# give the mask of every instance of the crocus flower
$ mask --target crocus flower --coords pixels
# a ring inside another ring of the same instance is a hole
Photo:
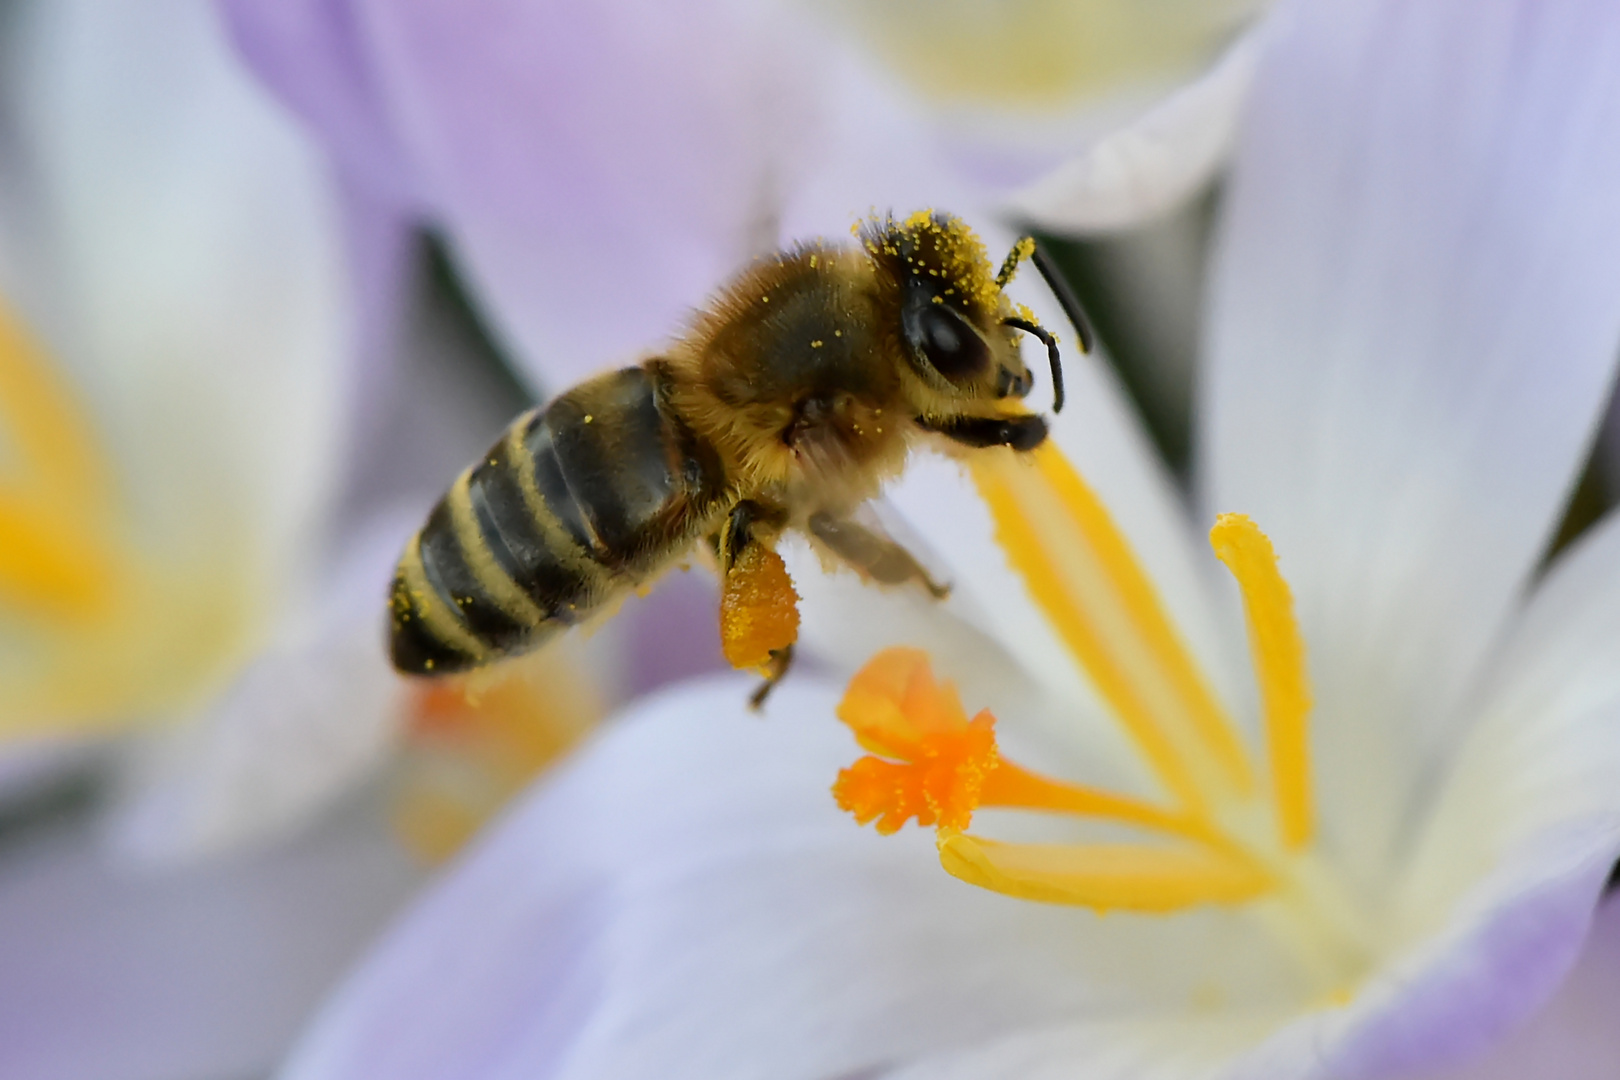
[[[800,236],[841,232],[872,205],[991,205],[1065,228],[1124,226],[1161,210],[1199,187],[1222,162],[1256,51],[1258,31],[1240,35],[1260,4],[1183,1],[1149,6],[1121,0],[1092,3],[798,5],[787,0],[567,3],[412,0],[229,0],[225,5],[244,56],[321,135],[354,189],[440,229],[515,365],[545,391],[658,346],[722,279],[749,258]]]
[[[338,495],[348,478],[360,354],[355,296],[338,192],[313,146],[233,58],[213,8],[200,0],[166,0],[117,12],[95,3],[17,4],[6,12],[8,61],[1,95],[7,144],[0,179],[0,416],[6,438],[0,557],[0,730],[1,752],[39,757],[47,746],[103,747],[132,731],[151,736],[117,743],[131,797],[117,834],[128,846],[153,854],[197,853],[299,822],[373,766],[397,726],[399,688],[376,650],[376,606],[401,529],[337,528]]]
[[[829,612],[830,641],[865,660],[874,646],[902,643],[932,654],[883,652],[844,692],[803,679],[782,688],[765,723],[747,716],[739,680],[697,684],[643,705],[519,808],[414,909],[334,1000],[286,1069],[289,1080],[430,1077],[1380,1077],[1406,1075],[1478,1052],[1547,1000],[1576,961],[1620,841],[1620,520],[1606,519],[1543,570],[1538,566],[1613,382],[1620,324],[1620,20],[1602,3],[1318,0],[1285,8],[1248,112],[1213,268],[1196,530],[1103,372],[1076,361],[1067,410],[1033,464],[980,458],[975,488],[948,466],[916,462],[894,499],[951,570],[957,588],[943,613],[898,596]],[[825,792],[841,768],[839,798],[862,816],[899,826],[906,792],[929,829],[859,830]],[[879,760],[869,765],[830,718],[836,710]],[[1223,570],[1198,535],[1211,525]]]

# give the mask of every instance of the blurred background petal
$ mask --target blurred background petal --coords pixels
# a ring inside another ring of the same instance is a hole
[[[332,980],[364,949],[371,935],[422,879],[418,868],[392,841],[374,798],[354,800],[320,829],[273,854],[231,858],[191,869],[154,874],[108,864],[92,830],[77,824],[52,825],[23,838],[0,832],[0,1075],[35,1080],[181,1080],[266,1075]]]

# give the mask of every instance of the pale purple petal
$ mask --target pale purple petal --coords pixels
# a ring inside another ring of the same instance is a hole
[[[1620,110],[1620,16],[1607,2],[1336,1],[1292,4],[1256,83],[1221,236],[1209,337],[1206,510],[1247,512],[1272,536],[1294,592],[1312,660],[1321,800],[1331,842],[1362,873],[1388,857],[1426,752],[1481,664],[1540,554],[1602,410],[1620,344]]]
[[[396,135],[388,101],[376,78],[369,44],[352,0],[221,0],[221,7],[238,50],[260,78],[311,126],[344,170],[371,193],[401,207],[421,206],[416,166]]]
[[[260,1076],[272,1069],[315,1004],[382,923],[419,883],[420,875],[394,844],[372,805],[284,849],[173,872],[141,874],[108,865],[90,830],[61,827],[24,840],[12,837],[0,860],[0,1075],[37,1080],[174,1080],[178,1078]]]
[[[1234,1080],[1260,1080],[1279,1075],[1341,1080],[1381,1080],[1451,1063],[1481,1051],[1537,1009],[1553,994],[1576,960],[1590,925],[1599,892],[1615,860],[1617,819],[1612,817],[1568,822],[1509,852],[1495,869],[1473,887],[1432,937],[1414,943],[1360,986],[1348,1006],[1311,1011],[1242,1062],[1230,1073]]]
[[[688,309],[746,257],[777,244],[774,223],[781,192],[803,165],[816,128],[813,68],[776,7],[718,0],[674,6],[637,0],[588,5],[518,3],[514,0],[358,2],[354,6],[396,123],[461,263],[517,360],[547,386],[565,385],[594,368],[629,362],[679,328]]]
[[[1571,820],[1510,851],[1449,909],[1444,922],[1391,949],[1340,1007],[1313,1007],[1276,942],[1240,909],[1141,919],[1010,901],[948,879],[920,830],[885,839],[858,829],[832,806],[826,781],[857,753],[829,716],[835,696],[803,680],[780,691],[763,722],[741,706],[748,684],[735,678],[662,696],[624,720],[483,840],[391,934],[327,1010],[287,1068],[290,1080],[560,1077],[823,1077],[886,1069],[917,1078],[997,1075],[1130,1077],[1379,1078],[1473,1051],[1543,1002],[1574,961],[1611,859],[1593,843],[1614,836],[1612,821]]]
[[[1506,1039],[1466,1064],[1423,1076],[1420,1080],[1517,1080],[1537,1076],[1569,1080],[1610,1080],[1620,1072],[1620,1025],[1614,1021],[1620,997],[1620,901],[1610,898],[1603,903],[1576,967],[1551,1001]]]
[[[1551,846],[1531,857],[1549,875],[1499,907],[1468,905],[1440,937],[1422,944],[1353,989],[1346,1005],[1296,1003],[1292,1022],[1278,1030],[1279,1013],[1260,1010],[1210,1009],[1176,1019],[1177,1039],[1167,1039],[1165,1017],[1152,1025],[1140,1017],[1095,1014],[1052,1025],[1029,1025],[976,1045],[932,1055],[885,1076],[890,1080],[972,1080],[983,1077],[1016,1076],[1030,1080],[1060,1080],[1077,1075],[1103,1080],[1415,1080],[1414,1071],[1477,1052],[1545,999],[1574,962],[1592,916],[1594,892],[1608,870],[1576,844]]]
[[[565,771],[483,839],[391,934],[326,1012],[286,1069],[289,1080],[563,1077],[824,1078],[886,1067],[941,1049],[966,1046],[1018,1027],[1095,1014],[1140,1019],[1161,1041],[1160,1054],[1184,1053],[1207,1037],[1185,1021],[1198,988],[1212,986],[1271,1015],[1290,997],[1288,965],[1272,944],[1244,933],[1242,915],[1208,911],[1170,920],[1103,919],[1087,911],[1021,903],[968,887],[942,873],[926,831],[881,838],[838,812],[827,789],[838,768],[859,754],[831,716],[836,694],[803,678],[779,690],[763,720],[745,710],[749,681],[734,677],[663,695],[612,727]]]
[[[375,194],[372,190],[351,182],[342,184],[341,212],[355,307],[355,359],[348,401],[352,402],[344,447],[339,456],[350,468],[344,479],[353,484],[362,480],[354,472],[364,467],[366,448],[389,436],[381,427],[390,420],[386,407],[409,343],[408,320],[420,270],[421,247],[415,223],[400,210]]]

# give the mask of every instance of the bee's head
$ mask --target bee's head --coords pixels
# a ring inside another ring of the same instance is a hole
[[[868,223],[861,236],[868,252],[895,285],[902,348],[911,367],[930,389],[961,407],[1026,397],[1035,380],[1020,356],[1017,330],[1036,333],[1049,347],[1057,393],[1056,408],[1062,408],[1061,387],[1055,343],[1026,310],[1014,308],[1001,289],[1018,260],[1033,252],[1033,241],[1023,240],[998,277],[980,239],[959,218],[922,210],[900,222],[888,217]]]

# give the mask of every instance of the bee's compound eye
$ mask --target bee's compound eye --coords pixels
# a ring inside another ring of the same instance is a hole
[[[911,332],[914,345],[941,375],[953,383],[983,373],[990,364],[989,348],[980,335],[956,312],[945,306],[931,304],[919,312],[912,327],[906,328]]]

